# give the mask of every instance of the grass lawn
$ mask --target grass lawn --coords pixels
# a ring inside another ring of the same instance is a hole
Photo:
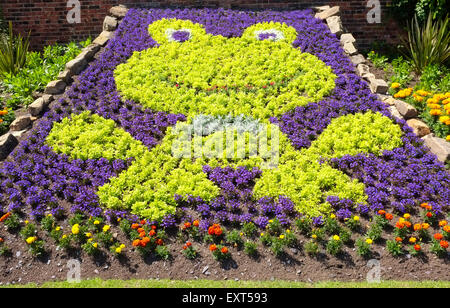
[[[28,288],[450,288],[450,281],[423,281],[419,282],[413,281],[383,281],[380,283],[354,282],[322,282],[312,283],[281,281],[222,281],[200,280],[183,281],[177,280],[108,280],[94,279],[92,280],[85,280],[79,283],[57,282],[48,282],[40,285],[33,283],[22,285],[7,286],[10,287],[19,288],[23,287]]]

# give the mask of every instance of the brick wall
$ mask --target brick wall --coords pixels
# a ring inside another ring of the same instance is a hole
[[[236,9],[272,9],[276,10],[299,9],[322,5],[339,5],[344,26],[348,31],[353,33],[356,38],[360,48],[368,48],[372,42],[377,41],[393,42],[397,40],[398,28],[393,20],[388,17],[385,11],[388,0],[380,0],[384,10],[381,24],[369,24],[365,18],[369,10],[366,6],[368,0],[344,0],[339,1],[319,0],[193,0],[159,0],[153,1],[133,0],[129,1],[111,0],[80,0],[81,6],[81,24],[69,24],[66,19],[67,13],[70,9],[67,5],[68,0],[2,0],[1,6],[5,20],[12,20],[16,31],[23,33],[31,32],[31,45],[37,50],[50,43],[84,39],[89,36],[95,37],[101,32],[103,20],[111,6],[124,4],[130,7],[154,7],[158,8],[193,7],[222,7]]]

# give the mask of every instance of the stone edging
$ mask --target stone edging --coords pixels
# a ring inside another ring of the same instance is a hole
[[[20,116],[13,121],[10,126],[8,132],[0,137],[0,161],[6,159],[7,157],[19,143],[18,139],[29,130],[32,128],[33,124],[42,114],[45,109],[54,99],[55,95],[63,94],[68,86],[73,82],[73,77],[79,74],[88,66],[89,62],[93,60],[95,56],[107,43],[113,36],[114,32],[117,28],[121,21],[125,16],[128,10],[125,6],[122,5],[111,8],[103,23],[103,31],[90,45],[83,49],[77,57],[67,63],[64,70],[58,75],[57,80],[51,81],[46,87],[43,94],[31,104],[28,107],[28,113]]]
[[[404,119],[413,130],[415,134],[423,140],[425,145],[429,148],[432,153],[436,155],[439,160],[444,163],[450,160],[450,143],[444,139],[436,137],[425,123],[418,118],[418,111],[412,106],[404,101],[398,100],[388,94],[389,85],[382,79],[376,79],[375,75],[371,73],[365,57],[361,54],[359,54],[354,44],[356,41],[351,33],[345,33],[341,20],[339,16],[340,10],[339,6],[331,7],[327,5],[313,8],[316,12],[315,18],[324,20],[330,29],[330,31],[338,37],[345,52],[350,58],[356,69],[357,74],[369,83],[370,90],[377,95],[383,102],[387,104],[390,111],[393,116],[399,119]]]

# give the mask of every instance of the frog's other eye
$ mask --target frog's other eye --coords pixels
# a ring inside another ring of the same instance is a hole
[[[268,41],[284,43],[292,44],[297,37],[297,33],[296,29],[284,23],[272,22],[261,22],[253,25],[245,29],[243,33],[242,38],[247,40],[254,41]]]
[[[254,32],[255,34],[255,38],[260,41],[265,40],[278,41],[286,39],[282,31],[275,29],[269,29],[267,30],[258,30]]]
[[[173,29],[167,29],[166,32],[166,36],[168,41],[171,42],[178,42],[182,43],[191,39],[193,35],[192,34],[192,30],[190,29],[177,29],[179,30]]]

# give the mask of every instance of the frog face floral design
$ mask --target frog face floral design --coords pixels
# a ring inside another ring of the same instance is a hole
[[[175,195],[200,197],[208,203],[219,195],[219,189],[202,170],[204,166],[257,168],[263,171],[261,177],[257,179],[253,191],[254,197],[290,198],[299,212],[312,216],[318,216],[331,211],[331,205],[326,201],[328,196],[351,199],[356,203],[366,203],[364,185],[328,165],[326,159],[361,153],[381,154],[382,150],[391,150],[401,145],[401,129],[388,118],[373,112],[345,116],[334,120],[309,149],[295,150],[288,139],[277,126],[269,122],[270,117],[280,115],[299,106],[318,101],[331,93],[335,86],[335,76],[330,68],[317,58],[292,47],[292,43],[297,35],[295,29],[281,23],[262,23],[248,27],[240,37],[228,38],[207,34],[201,25],[185,20],[162,19],[149,25],[149,34],[160,46],[135,53],[129,60],[115,68],[115,78],[118,90],[124,98],[140,102],[144,107],[157,111],[186,114],[187,120],[167,129],[166,135],[160,144],[150,150],[110,120],[85,112],[79,115],[73,115],[54,126],[46,141],[57,152],[66,154],[75,159],[121,159],[134,158],[133,165],[98,189],[99,202],[106,208],[117,210],[130,210],[134,214],[153,220],[159,220],[176,210]]]

